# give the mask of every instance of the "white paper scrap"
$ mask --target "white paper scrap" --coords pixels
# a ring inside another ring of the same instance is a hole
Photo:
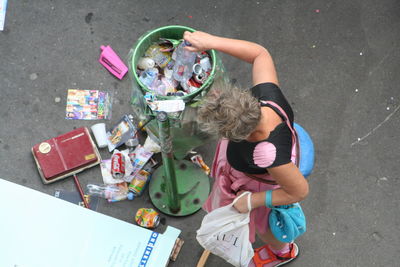
[[[183,100],[164,100],[162,101],[154,101],[153,104],[155,104],[155,111],[163,111],[168,113],[171,112],[176,112],[183,111],[185,108],[185,104]]]
[[[3,31],[4,29],[5,19],[7,3],[7,0],[0,0],[0,31]]]

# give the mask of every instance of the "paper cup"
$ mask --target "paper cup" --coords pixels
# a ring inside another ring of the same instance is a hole
[[[106,130],[105,123],[98,123],[91,126],[91,128],[96,140],[96,142],[99,148],[104,148],[108,146]]]

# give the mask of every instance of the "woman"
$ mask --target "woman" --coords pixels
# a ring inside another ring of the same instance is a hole
[[[280,90],[276,72],[273,61],[268,51],[263,47],[255,43],[239,40],[224,38],[197,31],[184,33],[184,39],[193,45],[185,48],[190,51],[202,51],[212,49],[228,54],[246,62],[252,64],[252,75],[253,87],[247,91],[234,88],[218,88],[213,90],[205,100],[199,111],[199,118],[206,130],[216,133],[222,138],[217,147],[212,170],[212,176],[216,179],[211,193],[204,206],[205,210],[209,212],[214,209],[231,203],[234,198],[245,191],[253,192],[251,199],[252,206],[250,226],[250,241],[255,242],[255,232],[266,245],[255,250],[255,255],[249,266],[280,266],[291,261],[297,257],[299,249],[295,243],[282,243],[273,236],[268,225],[268,215],[270,211],[265,205],[266,191],[272,190],[272,205],[286,205],[303,200],[308,194],[309,187],[307,182],[295,164],[296,156],[295,139],[293,139],[293,112],[289,104]],[[248,212],[246,198],[242,198],[233,206],[240,212]]]

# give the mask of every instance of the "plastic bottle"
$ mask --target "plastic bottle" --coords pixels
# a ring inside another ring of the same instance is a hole
[[[175,53],[174,57],[175,59],[175,63],[173,69],[173,78],[178,81],[181,82],[185,82],[190,79],[193,73],[193,67],[196,57],[196,53],[185,50],[184,47],[189,45],[185,42],[183,42],[176,48]]]
[[[89,184],[87,185],[88,193],[89,195],[93,195],[98,196],[104,198],[108,200],[108,202],[114,202],[123,200],[127,198],[128,190],[126,184],[125,186],[121,186],[114,184],[103,184],[99,185],[95,184]]]
[[[140,81],[145,85],[150,88],[153,83],[156,79],[158,75],[158,69],[156,68],[149,68],[151,69],[146,69],[146,70],[142,72],[139,78]]]

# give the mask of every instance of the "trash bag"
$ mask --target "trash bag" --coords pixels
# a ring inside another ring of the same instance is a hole
[[[250,212],[244,213],[239,213],[233,206],[238,199],[246,195],[248,196],[248,207],[251,211],[251,205],[250,200],[251,196],[251,192],[245,192],[234,200],[231,204],[216,209],[207,214],[203,219],[201,226],[197,231],[197,235],[196,238],[202,247],[214,254],[221,257],[233,265],[239,267],[248,265],[254,255],[254,253],[251,242],[249,240],[249,230]]]

